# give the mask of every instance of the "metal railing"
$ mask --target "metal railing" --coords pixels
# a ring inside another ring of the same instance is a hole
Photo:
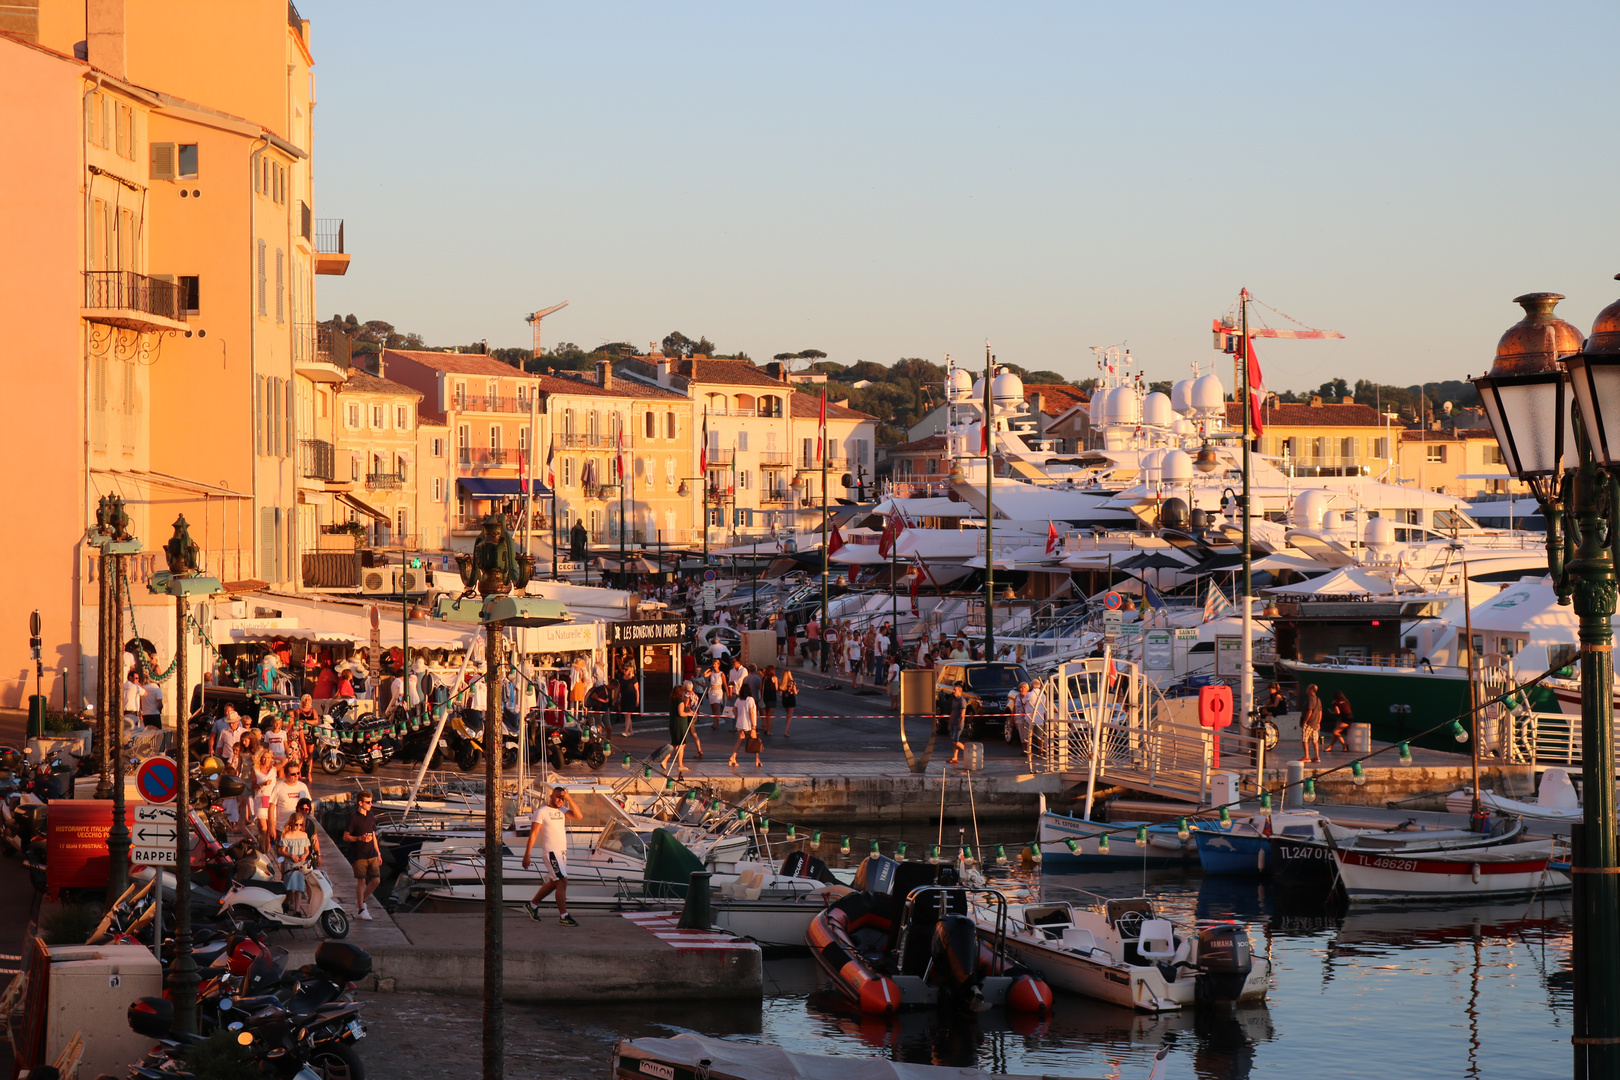
[[[300,474],[305,478],[332,481],[336,479],[335,462],[335,448],[330,442],[316,439],[302,439],[299,444]]]
[[[499,466],[516,463],[517,457],[516,452],[501,448],[459,448],[459,460],[461,464],[479,466]]]
[[[527,412],[527,402],[520,410],[518,398],[512,396],[456,395],[453,399],[454,408],[459,411],[508,413]]]
[[[607,437],[593,434],[564,432],[557,436],[560,446],[566,449],[597,448],[606,447],[608,443]]]
[[[316,362],[332,364],[345,370],[351,369],[352,361],[352,340],[348,335],[336,330],[330,324],[298,323],[292,327],[293,360],[295,364]]]
[[[185,323],[187,317],[184,292],[179,285],[129,271],[85,271],[84,275],[84,308],[101,310],[132,310]]]
[[[344,237],[344,219],[317,219],[315,225],[315,246],[317,252],[329,254],[345,254]]]
[[[366,478],[366,487],[370,490],[392,490],[401,488],[405,482],[405,476],[397,472],[389,472],[385,473],[367,473]]]
[[[758,462],[762,468],[785,467],[790,463],[790,458],[788,453],[784,451],[761,451],[758,455]]]
[[[710,467],[718,465],[730,465],[734,459],[734,451],[730,449],[711,449],[707,451],[707,462]]]
[[[767,488],[761,490],[759,500],[761,504],[787,504],[793,497],[791,490],[786,488]]]

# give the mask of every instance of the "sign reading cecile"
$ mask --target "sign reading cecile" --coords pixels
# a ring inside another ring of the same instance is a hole
[[[609,645],[645,645],[681,643],[687,636],[688,624],[681,620],[644,620],[611,623],[607,624]]]

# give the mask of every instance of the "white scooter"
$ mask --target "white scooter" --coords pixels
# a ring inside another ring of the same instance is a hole
[[[341,939],[348,934],[350,921],[348,914],[337,901],[330,881],[324,871],[312,867],[303,871],[307,897],[304,907],[313,914],[299,915],[285,910],[286,887],[273,873],[270,862],[261,852],[254,855],[254,872],[248,880],[235,883],[220,899],[221,910],[248,916],[290,929],[306,928],[317,925],[328,938]]]

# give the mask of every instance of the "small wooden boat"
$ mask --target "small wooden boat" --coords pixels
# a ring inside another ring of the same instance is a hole
[[[721,1080],[861,1080],[1066,1080],[1053,1075],[989,1073],[977,1068],[939,1066],[896,1062],[885,1059],[793,1053],[772,1045],[755,1045],[682,1033],[671,1038],[648,1038],[619,1041],[613,1053],[611,1080],[645,1080],[649,1077],[686,1080],[697,1077]],[[1167,1050],[1159,1051],[1149,1080],[1156,1078]]]
[[[1246,931],[1229,921],[1212,922],[1191,931],[1177,928],[1159,915],[1148,898],[1116,899],[1097,898],[1097,906],[1089,908],[1068,903],[1016,905],[1008,907],[1006,945],[1010,955],[1043,974],[1055,989],[1147,1012],[1173,1011],[1198,1002],[1256,1002],[1265,1000],[1272,968],[1268,959],[1254,956]],[[987,918],[990,913],[976,908],[976,915]]]
[[[956,884],[955,868],[924,863],[899,863],[881,856],[870,856],[858,868],[855,891],[831,903],[812,919],[805,938],[815,960],[841,993],[863,1013],[885,1015],[907,1007],[936,1006],[973,1010],[1000,1006],[1043,1015],[1051,1009],[1052,994],[1046,983],[1011,959],[1005,948],[1007,903],[1003,895],[992,890],[971,890]],[[978,904],[1000,912],[991,929],[982,931],[969,911]]]
[[[1211,875],[1259,875],[1270,871],[1271,844],[1265,825],[1250,821],[1211,822],[1201,821],[1193,824],[1193,839],[1196,844],[1199,861],[1204,872]]]
[[[1334,847],[1333,852],[1345,891],[1351,903],[1516,896],[1569,889],[1571,878],[1548,865],[1553,860],[1553,840],[1544,840],[1427,852],[1401,852]]]
[[[1273,857],[1271,861],[1279,881],[1289,885],[1326,885],[1334,880],[1337,872],[1331,846],[1377,853],[1411,853],[1495,846],[1519,842],[1524,838],[1524,824],[1516,819],[1503,818],[1493,822],[1488,834],[1460,828],[1424,828],[1409,820],[1388,828],[1349,828],[1336,824],[1315,811],[1295,810],[1273,813],[1269,840]]]

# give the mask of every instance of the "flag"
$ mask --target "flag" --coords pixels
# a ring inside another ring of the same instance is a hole
[[[615,464],[618,482],[622,485],[625,481],[624,442],[624,435],[621,427],[618,437],[618,446]]]
[[[554,492],[555,490],[555,472],[554,467],[555,447],[554,443],[548,451],[548,455],[546,463],[546,482],[547,488]]]
[[[1166,606],[1164,601],[1150,585],[1144,581],[1143,583],[1144,591],[1144,600],[1149,607],[1154,610],[1163,610]]]
[[[880,558],[889,558],[892,552],[896,533],[896,515],[892,513],[888,516],[877,545]]]
[[[1046,544],[1046,556],[1053,556],[1058,554],[1060,544],[1058,531],[1056,530],[1055,522],[1049,519],[1049,527]]]
[[[1232,605],[1223,592],[1215,582],[1211,580],[1204,607],[1203,622],[1208,622],[1224,614],[1231,609]]]
[[[521,447],[518,452],[519,493],[524,496],[529,495],[529,477],[526,451]]]
[[[1107,655],[1105,671],[1106,687],[1111,688],[1117,676],[1117,669],[1110,649]]]
[[[923,577],[922,563],[920,557],[915,557],[915,563],[908,572],[911,578],[910,591],[911,610],[914,616],[919,613],[919,603],[918,598]]]
[[[816,458],[818,462],[823,460],[823,453],[826,441],[826,392],[824,388],[821,393],[818,426],[818,436],[816,450]]]
[[[828,534],[827,554],[829,558],[840,550],[844,545],[838,527],[833,527]]]
[[[1264,429],[1261,406],[1265,393],[1262,374],[1255,352],[1252,334],[1246,337],[1239,337],[1239,356],[1243,359],[1246,373],[1250,425],[1252,437],[1257,440],[1263,435]]]
[[[990,422],[988,419],[981,424],[980,455],[987,457],[990,455]]]

